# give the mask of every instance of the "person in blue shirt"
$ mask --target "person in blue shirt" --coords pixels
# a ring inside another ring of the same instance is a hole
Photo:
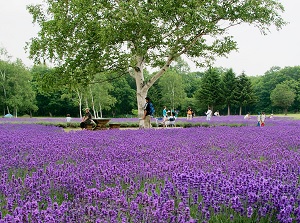
[[[163,113],[163,118],[166,119],[167,117],[167,113],[166,106],[164,106]]]

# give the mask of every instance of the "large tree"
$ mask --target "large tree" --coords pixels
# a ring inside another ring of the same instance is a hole
[[[222,70],[217,68],[209,68],[204,74],[204,75],[201,80],[200,88],[196,91],[194,96],[199,103],[202,108],[202,109],[206,109],[207,107],[211,107],[211,110],[213,110],[215,106],[224,104],[222,93],[221,82],[221,76]]]
[[[227,115],[230,115],[231,112],[230,109],[232,105],[236,104],[238,95],[237,80],[235,74],[232,69],[228,69],[222,77],[222,93],[223,99],[227,107]]]
[[[276,85],[275,89],[271,92],[270,97],[271,100],[273,105],[276,106],[280,107],[284,109],[284,113],[286,116],[288,107],[290,107],[293,103],[295,99],[296,95],[294,91],[285,83],[280,84]]]
[[[254,93],[253,86],[250,79],[244,74],[246,73],[242,73],[241,75],[237,77],[237,88],[238,92],[237,103],[239,106],[239,115],[242,115],[242,107],[250,106],[251,105],[256,102],[257,99]],[[250,111],[245,111],[245,113],[249,112]]]
[[[38,23],[41,29],[38,34],[28,45],[31,57],[38,63],[48,59],[59,68],[56,73],[57,77],[50,80],[73,83],[92,81],[95,74],[105,71],[124,73],[129,71],[136,81],[136,92],[139,115],[142,116],[144,99],[149,89],[165,72],[173,61],[184,53],[190,58],[195,59],[198,65],[203,65],[205,61],[210,61],[216,56],[225,56],[231,51],[237,49],[237,45],[232,36],[228,35],[227,30],[231,27],[244,23],[255,26],[264,33],[268,33],[268,27],[274,25],[279,29],[285,24],[280,13],[284,10],[282,4],[276,0],[223,0],[219,1],[211,0],[184,0],[180,1],[170,0],[130,0],[126,1],[118,0],[105,1],[87,0],[82,1],[76,0],[61,1],[45,0],[43,5],[28,6],[29,11],[33,16],[33,22]],[[146,80],[143,73],[146,66],[159,69],[150,79]]]

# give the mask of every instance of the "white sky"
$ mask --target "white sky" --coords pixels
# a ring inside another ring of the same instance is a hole
[[[300,0],[282,0],[285,10],[283,17],[289,24],[279,31],[273,29],[271,33],[266,36],[262,35],[259,30],[246,25],[234,27],[230,32],[238,43],[239,51],[231,53],[228,58],[223,58],[217,59],[215,66],[221,66],[225,68],[233,68],[233,71],[237,74],[244,72],[249,76],[262,75],[273,66],[278,66],[282,68],[288,66],[296,66],[300,65]],[[30,66],[34,63],[28,59],[28,53],[24,51],[25,43],[33,37],[37,35],[38,26],[32,24],[32,17],[26,9],[26,5],[39,3],[43,0],[0,0],[0,46],[6,49],[13,59],[20,58],[26,66]],[[191,63],[191,67],[193,71],[198,70]]]

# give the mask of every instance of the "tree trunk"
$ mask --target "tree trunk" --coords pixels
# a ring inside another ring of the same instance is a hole
[[[94,117],[97,118],[95,106],[94,101],[93,95],[91,87],[90,88],[90,92],[92,104],[92,108],[94,113]]]
[[[86,96],[85,101],[85,106],[86,104],[85,108],[89,108],[90,110],[88,100]]]
[[[242,115],[242,106],[240,106],[239,109],[239,115]]]
[[[138,112],[139,124],[141,125],[143,122],[142,118],[144,114],[144,110],[143,108],[145,104],[145,97],[147,97],[147,94],[150,87],[168,70],[171,63],[174,59],[176,57],[170,56],[169,57],[164,65],[149,81],[145,82],[143,72],[144,67],[143,58],[142,56],[138,56],[137,55],[136,60],[137,63],[133,73],[134,74],[130,73],[130,75],[134,77],[136,82],[136,87],[137,91],[136,92],[137,98]],[[179,56],[181,55],[177,55],[177,57]]]
[[[228,109],[228,117],[230,114],[230,107],[229,103],[227,107]]]
[[[103,116],[102,111],[102,107],[100,102],[99,101],[99,106],[100,118],[104,117]]]
[[[76,91],[78,98],[79,110],[80,118],[82,118],[82,95],[77,88]]]
[[[287,115],[287,108],[284,108],[284,114]]]

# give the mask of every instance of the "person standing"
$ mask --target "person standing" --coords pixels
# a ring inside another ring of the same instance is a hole
[[[206,119],[208,121],[210,121],[212,115],[212,111],[210,107],[209,106],[207,112],[205,112],[206,116],[207,116]]]
[[[261,117],[261,127],[265,126],[265,122],[266,116],[264,112],[262,112]]]
[[[258,112],[257,121],[257,126],[260,127],[261,125],[261,116],[260,112]]]
[[[167,112],[166,107],[165,105],[162,113],[163,113],[163,115],[164,121],[167,117]]]
[[[151,120],[150,105],[151,101],[150,103],[150,99],[151,98],[147,97],[145,98],[146,102],[144,106],[144,114],[142,119],[144,120],[144,128],[150,128],[151,126]]]
[[[188,107],[187,112],[187,120],[191,120],[193,116],[193,112],[191,108],[192,107]]]

